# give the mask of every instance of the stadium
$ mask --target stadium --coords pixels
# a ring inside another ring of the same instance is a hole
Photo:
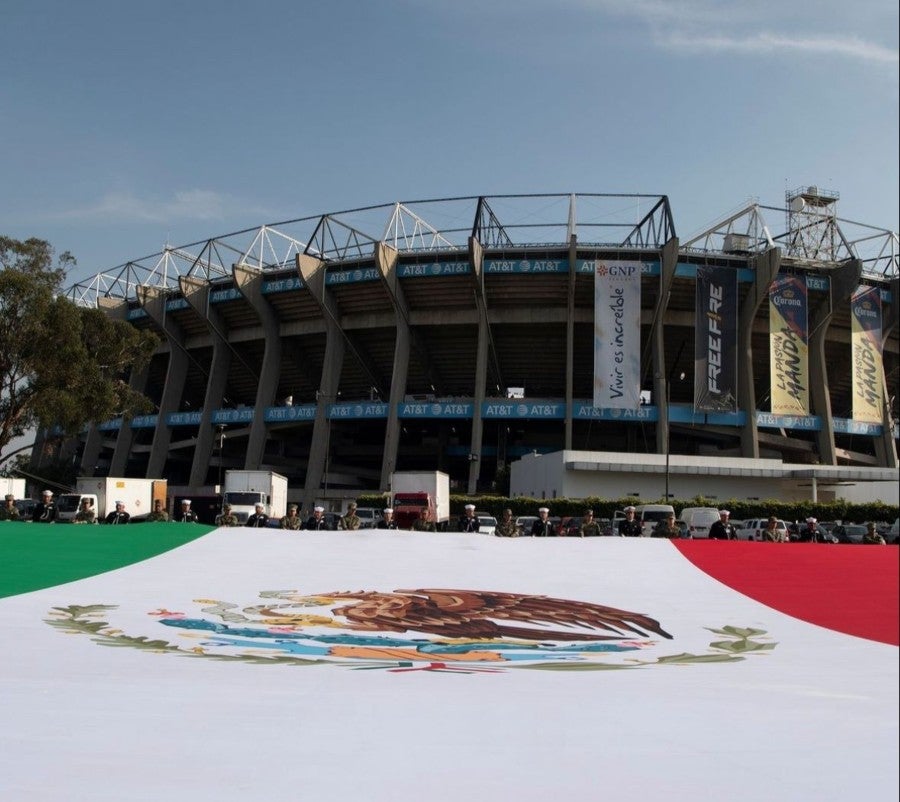
[[[808,185],[786,194],[783,209],[752,202],[689,239],[680,240],[668,196],[589,193],[479,196],[392,203],[276,223],[196,242],[121,265],[68,288],[67,297],[158,333],[161,342],[147,370],[128,379],[157,406],[154,414],[99,423],[64,445],[82,475],[164,477],[182,493],[213,494],[226,469],[271,469],[288,477],[292,496],[306,507],[319,499],[336,508],[359,492],[387,490],[394,470],[443,470],[459,493],[491,492],[521,457],[575,453],[603,455],[626,455],[637,471],[658,475],[678,464],[700,490],[716,466],[769,459],[789,464],[822,492],[837,477],[896,483],[898,398],[898,234],[837,216],[838,193]],[[623,317],[600,297],[617,274],[629,273],[629,314]],[[54,438],[44,431],[33,455],[33,468]],[[781,318],[779,303],[801,307],[802,314]],[[621,389],[604,379],[614,362]]]

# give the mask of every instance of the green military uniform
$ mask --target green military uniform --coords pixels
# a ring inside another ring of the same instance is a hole
[[[82,507],[76,514],[73,523],[78,524],[95,524],[97,523],[95,510],[91,507]]]
[[[580,526],[579,531],[581,537],[594,536],[599,536],[602,534],[600,526],[593,517],[593,513],[592,510],[586,510]]]
[[[412,528],[415,531],[426,531],[435,532],[436,528],[434,523],[429,521],[421,517],[414,521]]]
[[[19,510],[14,503],[15,499],[13,495],[8,495],[4,498],[6,502],[0,510],[0,521],[18,521],[20,518]]]
[[[350,503],[346,514],[339,519],[338,529],[351,531],[360,529],[361,520],[356,514],[357,503]]]
[[[495,528],[495,536],[502,537],[518,537],[518,530],[515,521],[511,516],[511,511],[504,511],[502,518],[497,524]]]
[[[287,530],[298,530],[302,529],[302,519],[296,514],[297,510],[296,507],[292,507],[290,511],[292,514],[285,515],[280,520],[280,528]]]
[[[878,533],[874,524],[869,524],[866,534],[862,537],[862,543],[872,545],[886,545],[886,541],[882,535]]]
[[[155,510],[147,516],[147,522],[167,522],[169,519],[168,513],[164,510]]]
[[[216,526],[231,527],[237,526],[239,525],[237,517],[232,513],[230,505],[229,505],[224,508],[222,513],[216,517],[215,522]]]

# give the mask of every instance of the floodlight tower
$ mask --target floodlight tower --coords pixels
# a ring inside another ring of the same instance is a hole
[[[822,189],[816,186],[806,186],[786,193],[787,226],[789,239],[787,255],[802,259],[831,262],[839,260],[838,252],[840,247],[845,244],[837,224],[836,205],[840,193]]]

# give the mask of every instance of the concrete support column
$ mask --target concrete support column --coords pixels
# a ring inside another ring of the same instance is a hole
[[[476,493],[480,472],[483,430],[482,407],[485,397],[489,342],[490,338],[487,317],[483,299],[483,269],[484,253],[480,242],[475,237],[469,237],[469,257],[476,285],[476,302],[479,308],[478,336],[474,384],[472,431],[470,447],[470,456],[467,492],[470,496]]]
[[[263,282],[263,272],[256,268],[241,264],[234,264],[232,270],[235,285],[255,311],[264,332],[264,353],[255,402],[254,415],[250,430],[244,464],[244,470],[257,470],[263,462],[268,432],[268,426],[265,421],[265,409],[273,404],[277,391],[281,367],[281,342],[277,312],[265,298],[262,292]]]
[[[875,452],[879,466],[893,468],[898,468],[898,457],[897,444],[894,437],[889,390],[886,376],[884,376],[882,418],[882,434],[875,440]],[[882,329],[882,343],[886,342],[889,335],[897,326],[900,319],[900,278],[894,277],[890,282],[890,290],[893,301],[889,309],[888,315],[883,318]]]
[[[678,254],[678,238],[673,238],[662,247],[661,254],[660,292],[654,312],[650,341],[654,380],[654,396],[659,414],[656,436],[656,449],[659,454],[669,454],[669,403],[668,370],[665,358],[665,315],[676,270]]]
[[[849,305],[851,296],[859,284],[862,271],[861,260],[849,260],[829,272],[829,299],[810,315],[809,358],[810,391],[812,410],[821,419],[821,429],[815,434],[820,463],[826,465],[837,465],[837,456],[826,360],[826,333],[836,307]]]
[[[752,340],[754,323],[759,309],[763,303],[767,301],[769,289],[780,269],[782,252],[780,248],[771,248],[753,259],[755,278],[740,306],[738,330],[738,397],[739,409],[743,410],[746,416],[746,423],[741,432],[741,456],[745,458],[759,458],[758,429],[756,419],[756,404]]]
[[[386,430],[380,482],[380,490],[384,492],[390,490],[390,478],[395,469],[399,447],[401,426],[398,416],[398,408],[406,393],[411,342],[410,328],[408,322],[408,308],[396,272],[398,257],[397,251],[380,242],[375,247],[375,264],[380,271],[393,301],[396,315],[396,337]]]
[[[572,449],[573,437],[573,425],[574,349],[575,287],[577,263],[577,238],[576,234],[571,234],[569,241],[569,275],[567,300],[566,347],[565,399],[566,409],[564,440],[564,447],[567,451]]]
[[[123,420],[122,424],[118,431],[115,444],[110,462],[109,475],[114,476],[121,476],[125,475],[129,458],[131,454],[134,441],[134,431],[131,427],[130,420]],[[149,366],[142,371],[131,375],[128,385],[134,390],[144,392],[149,374]],[[83,467],[91,470],[84,475],[93,475],[93,468],[99,455],[99,440],[98,443],[98,451],[94,455],[94,462],[88,462],[88,443],[86,447],[82,462]]]
[[[213,342],[213,351],[204,398],[203,409],[190,473],[189,486],[196,487],[205,485],[210,461],[215,443],[215,434],[212,420],[214,411],[221,406],[227,384],[229,368],[231,363],[232,352],[227,341],[226,326],[220,315],[212,306],[210,301],[211,289],[209,282],[182,275],[178,280],[184,298],[193,309],[206,320]]]
[[[336,402],[345,351],[345,341],[339,323],[338,311],[325,286],[326,264],[317,258],[300,253],[297,258],[298,269],[303,280],[322,308],[326,330],[326,345],[322,373],[319,384],[317,407],[302,503],[305,510],[310,510],[319,494],[324,474],[327,455],[330,448],[331,422],[327,417],[328,406]]]
[[[170,345],[170,358],[147,470],[146,478],[158,478],[163,476],[171,440],[171,429],[167,422],[167,414],[178,411],[184,389],[189,361],[180,327],[166,313],[167,294],[160,288],[147,285],[137,287],[139,301],[142,307],[164,332]]]

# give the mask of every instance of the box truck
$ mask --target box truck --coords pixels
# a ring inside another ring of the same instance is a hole
[[[266,514],[271,518],[279,519],[286,514],[288,485],[288,479],[284,476],[270,471],[254,470],[228,470],[225,474],[222,502],[223,508],[226,503],[231,505],[231,510],[240,524],[246,523],[248,517],[254,513],[256,504],[262,503]]]
[[[26,488],[26,483],[24,478],[0,477],[0,501],[4,496],[9,494],[13,495],[16,500],[21,500],[25,498]]]
[[[165,509],[167,501],[167,479],[128,478],[118,477],[79,477],[76,481],[75,492],[63,493],[57,497],[57,522],[70,522],[74,520],[84,498],[91,499],[98,523],[102,521],[108,513],[114,510],[116,501],[124,502],[126,512],[134,519],[144,517],[152,511],[155,500],[159,499]]]
[[[423,509],[427,511],[429,518],[438,530],[445,529],[449,521],[450,509],[449,475],[438,471],[398,471],[391,474],[391,504],[398,527],[402,529],[411,529]]]

